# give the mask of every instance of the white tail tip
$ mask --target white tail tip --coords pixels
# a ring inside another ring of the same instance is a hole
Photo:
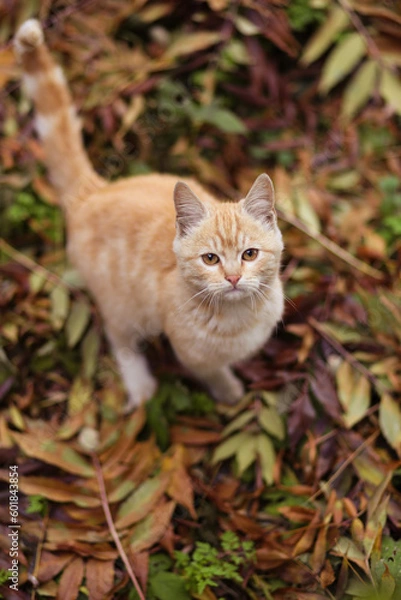
[[[18,54],[21,54],[32,51],[43,43],[44,39],[43,31],[39,21],[35,19],[27,19],[20,27],[15,35],[14,46]]]

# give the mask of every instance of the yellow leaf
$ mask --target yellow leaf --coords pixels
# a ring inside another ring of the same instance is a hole
[[[200,31],[200,32],[188,34],[184,34],[173,42],[165,53],[163,58],[172,59],[198,51],[209,47],[221,41],[221,37],[219,33],[210,31]]]
[[[307,44],[305,49],[301,58],[301,63],[308,65],[316,60],[334,43],[339,33],[343,31],[347,26],[349,22],[349,18],[345,12],[341,7],[335,5],[330,12],[324,23],[318,30]]]
[[[280,440],[283,440],[285,436],[285,430],[283,421],[281,416],[280,416],[275,408],[269,408],[263,407],[260,412],[258,418],[260,424],[267,433],[275,437]]]
[[[389,394],[384,394],[381,399],[379,413],[379,421],[381,430],[388,443],[401,455],[401,409],[398,402],[396,402]]]
[[[123,502],[118,511],[116,521],[116,525],[117,529],[122,529],[141,520],[149,514],[160,500],[167,488],[171,478],[171,473],[159,473],[161,474],[147,480],[142,484]]]
[[[236,457],[238,468],[238,474],[241,476],[244,471],[255,461],[257,454],[257,439],[252,433],[248,433],[246,438],[241,444],[238,449],[236,453]]]
[[[82,412],[83,409],[91,402],[93,389],[91,384],[83,380],[81,377],[77,377],[74,381],[72,385],[68,400],[68,416],[74,416]]]
[[[323,68],[322,77],[319,86],[320,91],[325,94],[349,74],[360,61],[366,53],[366,42],[359,33],[355,32],[349,34],[340,42],[335,47],[326,61]]]
[[[307,225],[314,233],[319,233],[321,229],[319,219],[309,199],[308,194],[305,188],[301,187],[296,191],[296,209],[297,215],[301,221]]]
[[[74,347],[81,338],[87,326],[90,319],[90,308],[87,302],[83,300],[73,302],[72,308],[66,323],[66,329],[67,343],[70,348]]]
[[[36,433],[22,434],[13,432],[12,437],[23,452],[28,456],[56,466],[69,473],[75,474],[84,477],[93,477],[94,474],[92,466],[77,452],[67,444],[62,442],[57,442],[52,439],[40,438]]]
[[[343,418],[345,423],[348,428],[352,427],[365,416],[370,404],[370,382],[361,374],[354,369],[348,362],[344,361],[338,369],[336,375],[339,399],[344,410]]]
[[[235,431],[240,430],[251,421],[254,416],[254,413],[251,409],[250,411],[246,411],[242,413],[226,426],[222,433],[222,437],[226,437]]]
[[[363,106],[369,99],[374,89],[378,73],[378,66],[376,62],[372,60],[368,60],[362,64],[362,65],[352,79],[344,93],[342,108],[342,116],[346,119],[351,119]]]
[[[263,479],[267,485],[271,485],[274,480],[273,476],[274,468],[276,457],[275,451],[272,443],[270,439],[267,435],[263,434],[259,434],[256,439],[256,442],[261,465]]]
[[[248,434],[245,432],[241,432],[227,439],[216,448],[212,458],[212,465],[220,461],[224,460],[237,453],[238,448],[244,443],[247,438]]]
[[[50,296],[51,304],[51,321],[54,328],[58,330],[63,326],[68,314],[69,308],[69,295],[65,287],[66,286],[58,285],[52,289]]]
[[[380,88],[380,93],[383,98],[393,109],[397,114],[401,114],[401,83],[399,78],[388,70],[384,70],[382,73]]]
[[[163,501],[144,519],[137,524],[129,543],[130,551],[136,553],[140,552],[149,548],[159,541],[163,536],[171,520],[172,514],[176,505],[175,501],[165,502]]]

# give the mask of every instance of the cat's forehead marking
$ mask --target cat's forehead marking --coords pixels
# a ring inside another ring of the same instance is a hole
[[[213,237],[216,244],[216,248],[221,252],[225,249],[236,249],[240,243],[241,244],[243,237],[243,233],[241,230],[241,225],[238,214],[230,207],[226,205],[223,210],[218,211],[215,216],[214,233]]]

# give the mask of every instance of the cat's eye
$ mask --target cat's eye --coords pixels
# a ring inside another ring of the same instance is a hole
[[[255,260],[258,255],[258,250],[256,249],[251,248],[244,251],[242,255],[242,259],[247,261],[251,261]]]
[[[215,254],[211,253],[207,253],[207,254],[202,255],[203,262],[207,265],[211,266],[216,264],[220,261],[219,257]]]

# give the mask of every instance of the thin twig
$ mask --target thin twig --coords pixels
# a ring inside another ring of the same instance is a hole
[[[102,505],[110,532],[116,545],[120,556],[126,567],[128,573],[132,581],[140,599],[141,600],[146,600],[141,588],[131,566],[127,555],[122,545],[114,524],[109,505],[101,466],[97,455],[93,452],[92,459],[97,478]]]
[[[324,493],[325,489],[330,488],[334,482],[353,461],[357,457],[364,451],[366,447],[373,443],[380,434],[379,429],[370,435],[355,451],[348,456],[348,457],[323,486],[309,498],[308,497],[308,502],[312,502],[319,496]]]
[[[17,250],[2,238],[0,238],[0,251],[2,250],[5,254],[14,260],[14,261],[23,266],[30,271],[42,276],[46,281],[50,281],[57,285],[61,285],[69,289],[77,289],[76,286],[69,284],[57,275],[36,262],[32,259]]]
[[[370,381],[379,392],[384,393],[389,391],[387,387],[381,382],[361,363],[349,352],[342,346],[342,344],[332,337],[321,325],[315,318],[309,316],[308,322],[319,334],[322,337],[348,362],[365,377]]]
[[[32,585],[31,600],[34,600],[36,595],[36,588],[38,587],[39,583],[37,576],[39,570],[43,548],[47,530],[49,519],[49,511],[46,507],[46,513],[43,520],[43,528],[41,538],[39,539],[36,551],[34,565],[32,573],[28,573],[27,577]]]
[[[316,241],[334,255],[355,269],[377,280],[383,280],[385,276],[382,272],[358,259],[332,241],[322,234],[311,230],[306,224],[296,217],[277,209],[277,213],[280,219],[292,225]]]

